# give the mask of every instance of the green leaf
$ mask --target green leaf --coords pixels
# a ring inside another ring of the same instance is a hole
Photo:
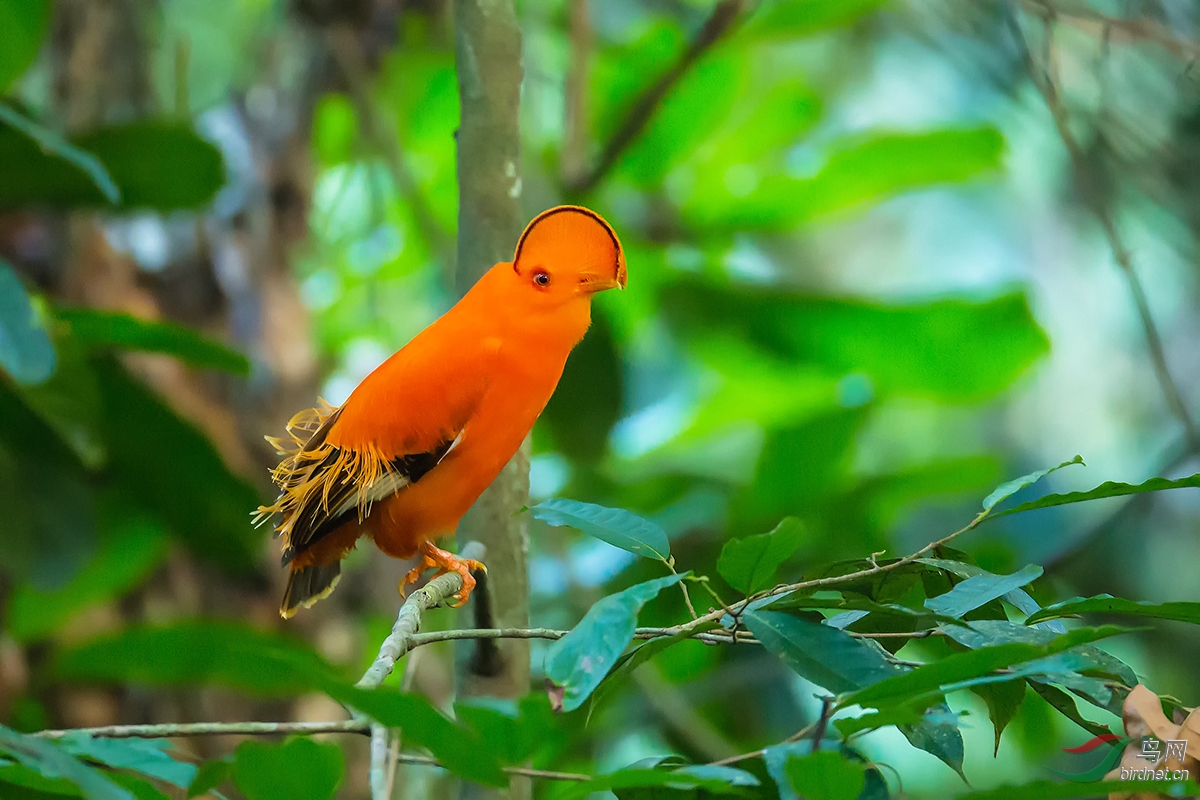
[[[959,644],[972,649],[999,644],[1021,642],[1042,645],[1048,644],[1055,639],[1055,633],[1047,629],[1035,628],[1006,620],[978,620],[970,622],[968,626],[943,627],[939,630]],[[1118,658],[1097,647],[1084,645],[1074,649],[1090,662],[1089,670],[1109,676],[1130,688],[1138,683],[1135,672]]]
[[[621,154],[616,174],[640,187],[648,188],[658,185],[670,170],[707,141],[713,130],[729,117],[746,85],[746,59],[743,53],[717,48],[705,54],[685,73],[654,111],[641,135]],[[642,79],[649,81],[652,77],[647,73]]]
[[[705,767],[684,767],[673,769],[631,767],[593,778],[585,782],[573,782],[562,793],[562,798],[578,798],[597,792],[646,787],[664,787],[676,789],[697,789],[716,794],[743,794],[742,787],[758,785],[758,781],[752,774],[733,768],[713,768]]]
[[[17,763],[0,758],[0,797],[11,797],[23,798],[27,796],[32,800],[53,796],[58,797],[80,797],[81,793],[76,785],[65,779],[44,777],[40,772]],[[33,792],[17,792],[16,786]]]
[[[994,757],[997,756],[1003,731],[1015,717],[1026,696],[1026,684],[1023,680],[979,685],[970,690],[983,700],[987,707],[994,731]]]
[[[1026,620],[1026,624],[1033,624],[1040,621],[1088,613],[1120,614],[1200,624],[1200,602],[1180,602],[1154,603],[1146,601],[1135,601],[1117,598],[1107,594],[1102,594],[1088,598],[1077,597],[1047,607],[1033,614]]]
[[[561,498],[553,498],[531,508],[534,517],[552,526],[564,526],[573,527],[587,534],[627,551],[643,557],[666,561],[670,555],[669,543],[665,531],[658,525],[623,509],[617,509]]]
[[[961,620],[919,608],[912,608],[896,603],[880,603],[863,598],[851,596],[838,598],[806,596],[798,593],[778,595],[767,604],[758,607],[773,611],[835,610],[844,611],[859,611],[880,617],[905,617],[917,623],[938,623],[950,625],[964,625]],[[915,625],[908,629],[915,630]]]
[[[912,725],[902,725],[898,728],[911,745],[933,755],[952,769],[966,782],[966,778],[963,770],[964,754],[964,742],[956,723],[943,721],[949,710],[945,704],[940,705],[926,711],[925,718],[919,723]]]
[[[1094,736],[1099,736],[1113,732],[1108,726],[1089,720],[1082,716],[1074,699],[1061,689],[1046,683],[1034,680],[1030,680],[1028,684],[1033,691],[1049,704],[1069,719]]]
[[[747,23],[741,35],[757,39],[779,39],[787,41],[849,25],[884,4],[885,0],[775,0],[764,4]]]
[[[945,559],[921,558],[917,562],[951,573],[965,579],[983,575],[992,575],[976,565],[958,561]],[[1003,599],[1028,615],[1040,610],[1041,606],[1026,592],[1022,588],[1017,588],[1003,595]],[[1044,623],[1042,626],[1057,633],[1065,633],[1067,629],[1060,623]]]
[[[157,686],[199,685],[219,685],[254,694],[269,696],[291,696],[322,687],[322,683],[339,681],[335,672],[302,641],[257,630],[241,623],[213,621],[186,621],[163,627],[134,627],[61,650],[53,661],[51,670],[58,678],[75,681],[129,683]]]
[[[19,388],[18,393],[22,402],[57,434],[88,471],[99,470],[107,461],[106,435],[102,416],[103,406],[95,373],[84,349],[76,341],[60,335],[57,339],[57,365],[50,379],[36,386],[27,385]]]
[[[331,800],[343,778],[345,766],[342,750],[336,745],[317,742],[308,737],[296,737],[279,744],[270,744],[254,741],[245,741],[238,746],[232,769],[234,783],[248,800]]]
[[[1021,490],[1035,483],[1051,473],[1071,465],[1077,464],[1086,465],[1081,456],[1077,454],[1073,459],[1063,462],[1057,466],[1036,471],[1025,475],[1002,484],[983,500],[983,509],[988,512],[999,503]]]
[[[773,585],[775,572],[796,551],[803,537],[804,525],[795,517],[786,517],[772,531],[739,539],[732,538],[723,546],[717,565],[718,571],[728,584],[748,596]]]
[[[499,763],[501,752],[510,746],[486,740],[473,730],[458,725],[440,712],[423,696],[399,693],[392,688],[365,690],[347,685],[343,682],[322,679],[318,687],[343,704],[356,709],[387,726],[401,729],[405,741],[410,746],[426,748],[447,769],[454,774],[475,782],[498,787],[507,786],[508,780]]]
[[[1019,786],[1004,786],[994,789],[977,791],[959,796],[956,800],[1071,800],[1079,798],[1095,798],[1111,794],[1122,796],[1146,796],[1191,797],[1200,791],[1200,786],[1192,782],[1117,780],[1086,783],[1056,783],[1049,781],[1035,781]]]
[[[707,234],[740,231],[781,231],[826,215],[871,204],[904,192],[949,183],[963,182],[1000,167],[1005,141],[995,128],[937,130],[923,133],[877,133],[849,137],[832,145],[824,155],[824,164],[813,177],[794,177],[782,171],[765,174],[750,194],[734,193],[724,184],[713,181],[704,182],[702,191],[693,191],[681,212],[690,229]]]
[[[795,791],[806,800],[856,800],[863,789],[866,781],[864,764],[843,758],[839,753],[826,751],[789,759],[786,766],[787,774]]]
[[[813,752],[813,744],[811,740],[804,740],[793,742],[784,742],[764,748],[762,757],[768,775],[775,781],[780,800],[797,800],[798,796],[792,786],[791,779],[788,773],[787,765],[792,758],[805,756]]]
[[[321,96],[317,102],[313,111],[312,134],[311,138],[315,152],[322,165],[328,167],[354,160],[359,140],[360,128],[357,113],[352,99],[345,94],[330,92]]]
[[[249,524],[249,513],[262,501],[255,489],[230,471],[208,438],[108,356],[93,359],[103,404],[109,458],[107,474],[130,503],[147,510],[166,522],[170,533],[201,558],[236,576],[258,576],[264,535]]]
[[[1100,499],[1183,488],[1193,488],[1200,487],[1200,473],[1175,480],[1156,477],[1135,485],[1118,482],[1106,482],[1090,490],[1048,495],[1033,501],[1029,501],[991,515],[992,519],[1033,510]]]
[[[133,588],[144,580],[166,555],[166,537],[161,525],[152,520],[132,514],[122,507],[119,511],[126,512],[117,517],[110,513],[104,525],[111,526],[105,535],[95,556],[66,584],[54,589],[40,589],[28,584],[19,584],[13,591],[7,611],[5,629],[18,642],[27,642],[46,637],[74,618],[85,607],[99,605]]]
[[[60,740],[62,748],[73,755],[103,764],[116,769],[128,769],[169,783],[181,788],[187,788],[196,776],[197,768],[190,763],[174,760],[167,751],[172,746],[165,740],[118,739],[94,738],[81,731],[72,731]]]
[[[0,725],[0,752],[10,756],[18,762],[48,778],[64,778],[78,786],[86,800],[133,800],[133,796],[126,790],[117,785],[101,772],[88,766],[47,740],[21,734]]]
[[[592,696],[593,706],[600,703],[619,683],[621,679],[659,653],[681,642],[690,640],[694,633],[706,632],[720,627],[715,621],[689,631],[682,631],[674,635],[655,638],[648,641],[620,657],[603,681],[594,691]]]
[[[949,592],[924,600],[925,607],[936,613],[960,619],[966,614],[984,605],[1034,581],[1043,574],[1042,566],[1030,565],[1015,573],[1008,575],[980,574],[969,578],[956,585]]]
[[[456,720],[472,730],[489,747],[496,749],[501,763],[511,765],[520,764],[528,760],[552,737],[559,718],[553,713],[546,694],[540,692],[523,697],[519,703],[491,698],[473,698],[468,702],[456,702],[454,714]]]
[[[547,651],[545,662],[545,676],[556,685],[563,688],[562,709],[569,712],[578,708],[601,682],[616,661],[632,640],[638,615],[644,605],[659,594],[661,590],[679,582],[685,576],[676,574],[638,584],[595,603],[578,625],[564,637],[551,644]]]
[[[5,181],[0,184],[0,209],[25,207],[44,203],[52,204],[71,195],[89,199],[89,204],[102,207],[119,203],[121,199],[121,190],[107,168],[94,153],[69,142],[57,133],[36,123],[0,102],[0,162],[6,165]]]
[[[783,288],[740,283],[686,279],[665,286],[660,293],[661,308],[673,326],[691,340],[711,338],[715,333],[739,339],[799,366],[819,365],[834,375],[863,373],[876,394],[965,402],[983,400],[1003,390],[1035,360],[1048,351],[1048,339],[1034,319],[1024,293],[1010,293],[990,299],[954,298],[899,304],[860,299],[797,294]],[[986,359],[987,369],[980,369],[980,358]]]
[[[44,327],[41,323],[22,284],[10,266],[0,258],[0,370],[7,372],[18,384],[40,384],[48,380],[54,372],[56,363],[55,349]]]
[[[210,202],[226,180],[219,151],[184,124],[170,120],[150,120],[98,128],[69,142],[0,105],[0,122],[21,126],[21,133],[0,126],[0,163],[6,164],[5,182],[0,183],[0,208],[19,208],[40,205],[62,208],[106,207],[118,203],[122,209],[148,209],[163,211],[201,208]]]
[[[461,777],[491,785],[506,785],[507,779],[497,760],[497,746],[484,741],[472,730],[459,726],[441,714],[423,697],[396,693],[394,689],[364,690],[353,686],[303,642],[231,622],[191,621],[164,627],[136,627],[59,652],[50,669],[59,679],[168,686],[189,685],[219,685],[262,696],[292,696],[320,690],[344,705],[351,707],[390,727],[402,728],[407,743],[428,749],[448,769]]]
[[[141,121],[95,129],[77,140],[79,145],[96,155],[104,164],[121,190],[121,205],[123,209],[146,208],[161,211],[202,208],[210,202],[225,182],[225,172],[220,152],[214,145],[198,136],[190,126],[171,120]]]
[[[188,800],[195,797],[210,794],[229,778],[233,763],[231,759],[221,759],[205,762],[200,766],[195,777],[188,788],[187,795]]]
[[[96,545],[94,495],[83,474],[69,460],[69,454],[54,451],[63,447],[36,417],[4,390],[4,382],[0,380],[0,419],[9,430],[0,429],[0,434],[14,433],[11,451],[0,443],[0,508],[4,509],[4,556],[0,561],[0,569],[40,590],[53,591],[69,582],[95,553]],[[41,450],[25,449],[29,445],[40,446]]]
[[[695,765],[685,765],[674,770],[674,774],[683,775],[702,780],[719,780],[731,786],[760,786],[760,781],[754,775],[743,770],[727,766],[708,764],[699,764]]]
[[[0,95],[5,94],[14,81],[26,72],[35,59],[49,29],[51,10],[49,0],[6,0],[0,7],[0,31],[4,32],[3,47],[0,47]]]
[[[769,652],[778,657],[790,668],[806,679],[834,693],[851,692],[897,675],[899,671],[887,661],[882,651],[830,626],[814,623],[784,614],[762,610],[751,610],[741,615],[741,620]]]
[[[968,680],[991,675],[997,671],[1059,653],[1080,645],[1126,632],[1126,629],[1113,626],[1104,626],[1097,628],[1080,628],[1058,636],[1045,645],[1014,643],[991,646],[953,655],[894,676],[844,696],[838,707],[860,705],[882,708],[900,701],[910,701],[920,696],[936,694],[945,686],[960,684]]]
[[[842,735],[847,738],[855,734],[865,731],[870,731],[889,726],[912,725],[919,724],[923,719],[924,713],[922,709],[903,705],[889,708],[883,711],[878,711],[862,714],[856,717],[845,717],[834,720],[833,724]]]
[[[144,320],[128,314],[85,308],[59,309],[56,316],[69,326],[70,335],[82,343],[96,347],[110,347],[171,355],[192,366],[203,369],[215,369],[241,375],[248,374],[250,367],[248,359],[242,354],[191,329],[168,322]]]
[[[107,773],[111,780],[130,791],[137,800],[171,800],[173,799],[161,791],[152,783],[138,776],[125,772],[113,771]]]

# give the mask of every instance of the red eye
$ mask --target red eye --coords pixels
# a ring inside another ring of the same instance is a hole
[[[541,287],[545,287],[549,285],[551,281],[550,276],[548,273],[542,270],[539,270],[534,273],[533,278],[535,284]]]

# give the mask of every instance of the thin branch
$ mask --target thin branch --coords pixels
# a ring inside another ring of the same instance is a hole
[[[370,734],[370,723],[365,720],[345,720],[316,722],[266,722],[196,723],[140,725],[119,725],[63,730],[45,730],[34,735],[48,739],[59,739],[71,734],[83,733],[98,738],[144,738],[148,739],[192,737],[210,735],[236,735],[247,736],[300,735],[350,733],[365,735]],[[573,781],[590,781],[592,776],[576,773],[557,772],[517,767],[505,767],[504,771],[510,774],[542,779]],[[441,767],[435,759],[425,756],[401,753],[395,756],[397,763]]]
[[[1110,37],[1121,43],[1149,42],[1160,46],[1177,57],[1190,61],[1200,58],[1200,43],[1175,36],[1169,28],[1155,21],[1141,18],[1134,19],[1110,16],[1080,5],[1067,9],[1047,0],[1021,0],[1024,4],[1042,15],[1053,15],[1082,31]]]
[[[663,101],[701,57],[719,43],[741,18],[743,10],[749,5],[748,0],[719,0],[695,37],[672,65],[634,101],[622,122],[605,145],[597,162],[583,178],[567,185],[568,190],[584,195],[598,185],[613,167],[628,147],[635,142],[645,129]]]
[[[394,669],[396,662],[413,648],[413,638],[419,629],[425,611],[445,602],[463,588],[463,577],[454,571],[435,578],[405,599],[399,611],[391,632],[385,639],[376,658],[355,686],[359,688],[374,689],[381,685]],[[369,782],[373,800],[388,800],[390,793],[388,773],[389,755],[389,732],[386,726],[372,721],[369,728],[371,737]],[[470,542],[463,546],[462,558],[480,561],[484,555],[484,548],[479,542]]]
[[[309,722],[280,722],[180,723],[117,725],[73,729],[43,730],[34,735],[49,739],[60,739],[70,734],[81,733],[98,738],[124,739],[129,738],[143,738],[148,739],[193,737],[215,735],[268,736],[277,735],[305,735],[343,733],[368,734],[370,726],[368,720],[350,720]]]
[[[525,639],[544,639],[555,640],[567,635],[570,631],[545,628],[507,628],[493,629],[459,629],[419,633],[412,636],[408,646],[412,648],[439,642],[463,640]],[[691,637],[707,644],[724,644],[733,643],[734,636],[726,632],[712,631],[693,633]],[[676,628],[644,627],[636,629],[634,638],[641,640],[659,638],[674,635],[679,632]],[[737,643],[756,643],[752,636],[740,631],[736,636]]]
[[[378,687],[393,671],[396,661],[412,649],[425,611],[444,602],[462,589],[462,577],[451,571],[434,579],[408,597],[401,607],[391,632],[381,645],[378,656],[357,684],[358,688],[372,689]],[[483,557],[483,546],[476,542],[469,542],[463,547],[461,558],[479,560]]]
[[[378,723],[370,723],[370,746],[369,750],[370,758],[369,781],[371,796],[372,800],[388,800],[389,795],[387,771],[390,751],[389,740],[389,731],[387,727]]]
[[[1153,317],[1145,290],[1109,205],[1087,191],[1094,169],[1072,130],[1068,112],[1063,104],[1053,76],[1052,24],[1057,15],[1056,9],[1048,3],[1033,3],[1039,9],[1045,29],[1046,51],[1044,68],[1039,70],[1031,54],[1015,10],[1010,9],[1008,20],[1017,44],[1030,71],[1031,80],[1047,106],[1070,160],[1075,179],[1087,204],[1099,223],[1112,252],[1114,260],[1126,278],[1146,341],[1155,374],[1169,408],[1183,428],[1189,452],[1200,452],[1200,432],[1168,364],[1161,335]]]
[[[836,703],[834,696],[826,695],[821,698],[822,706],[819,718],[813,733],[813,749],[818,750],[826,732],[829,719]]]
[[[393,735],[390,749],[388,755],[387,778],[383,794],[384,798],[392,798],[399,762],[402,731],[398,730]],[[418,665],[421,661],[421,652],[413,652],[406,665],[406,669],[401,682],[401,692],[410,692],[415,681]]]
[[[976,516],[969,524],[938,540],[927,544],[915,552],[887,564],[879,565],[838,576],[833,576],[783,585],[755,594],[724,609],[717,609],[687,623],[667,629],[672,635],[684,632],[692,632],[705,625],[720,619],[728,613],[736,619],[752,603],[765,598],[803,590],[835,585],[852,581],[890,571],[915,561],[928,553],[953,541],[962,535],[978,527],[990,514],[985,510]]]

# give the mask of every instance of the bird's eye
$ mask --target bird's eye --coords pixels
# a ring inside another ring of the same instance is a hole
[[[538,286],[545,287],[549,285],[551,280],[549,274],[546,272],[540,270],[534,273],[533,280]]]

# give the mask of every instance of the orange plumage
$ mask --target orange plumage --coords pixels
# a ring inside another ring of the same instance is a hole
[[[436,538],[453,533],[460,519],[518,449],[555,390],[567,358],[589,327],[591,298],[596,292],[626,285],[624,252],[614,231],[600,216],[582,207],[564,206],[546,211],[533,220],[519,239],[513,261],[495,264],[458,303],[363,380],[341,407],[326,406],[298,414],[289,424],[290,441],[270,439],[285,458],[272,474],[281,494],[273,505],[257,509],[259,523],[277,512],[282,518],[276,530],[283,539],[283,563],[291,569],[280,613],[287,617],[331,593],[340,575],[340,561],[364,534],[372,537],[382,552],[404,560],[421,553],[422,560],[401,585],[401,590],[429,567],[462,573],[465,587],[456,600],[464,603],[475,583],[469,571],[483,565],[458,559],[432,544]]]

